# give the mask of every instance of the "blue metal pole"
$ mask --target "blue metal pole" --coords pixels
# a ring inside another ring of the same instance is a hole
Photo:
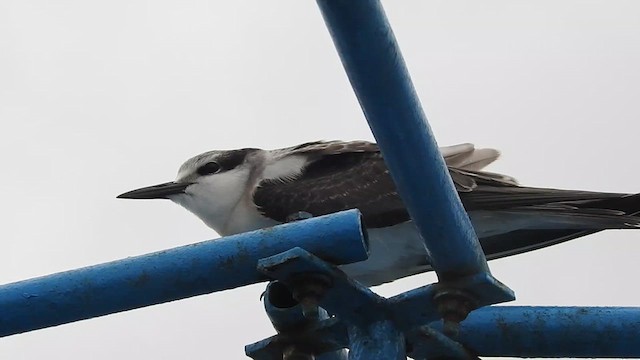
[[[461,323],[458,340],[474,353],[481,356],[500,357],[556,358],[560,357],[575,358],[640,358],[640,308],[610,307],[525,307],[521,306],[507,307],[493,306],[474,311]],[[443,328],[439,322],[430,325],[437,329]]]
[[[430,254],[430,262],[441,280],[450,280],[462,276],[488,271],[487,263],[469,219],[460,201],[428,124],[396,41],[381,4],[378,0],[317,0],[338,52],[367,120],[382,151],[387,165],[412,218],[420,230]]]
[[[349,347],[349,360],[366,360],[370,359],[389,360],[406,360],[405,340],[403,335],[390,320],[381,320],[369,324],[348,325]]]
[[[287,224],[271,228],[203,242],[145,255],[0,286],[0,337],[141,307],[242,286],[266,280],[265,276],[256,270],[258,260],[297,247],[303,248],[332,263],[343,264],[365,260],[367,256],[366,238],[358,211],[353,210]]]

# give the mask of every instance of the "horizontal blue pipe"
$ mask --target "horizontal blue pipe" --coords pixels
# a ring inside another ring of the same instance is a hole
[[[543,358],[547,357],[586,358],[640,358],[640,307],[526,307],[520,306],[508,307],[492,306],[472,312],[466,320],[462,322],[458,339],[468,349],[479,356],[498,357],[530,357]],[[432,323],[433,327],[442,330],[441,323]]]
[[[149,254],[0,286],[0,337],[141,307],[242,286],[266,280],[265,276],[256,270],[258,260],[299,246],[332,263],[343,264],[365,260],[367,256],[366,236],[363,229],[359,211],[352,210],[339,213],[283,225],[271,228],[208,241]]]
[[[399,192],[412,218],[420,230],[430,254],[430,262],[441,280],[448,280],[467,275],[487,271],[488,266],[469,219],[460,201],[428,124],[397,43],[379,0],[317,0],[323,16],[364,113],[383,154]]]

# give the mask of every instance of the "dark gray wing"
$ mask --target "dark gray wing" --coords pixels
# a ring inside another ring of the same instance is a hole
[[[301,175],[291,181],[265,180],[260,183],[254,194],[254,201],[265,216],[283,222],[289,215],[302,211],[318,216],[349,209],[358,208],[362,213],[365,224],[369,227],[384,227],[407,221],[409,217],[379,152],[350,152],[326,155],[322,155],[306,167]]]
[[[283,222],[290,215],[302,211],[318,216],[358,207],[363,214],[365,224],[372,228],[389,226],[409,220],[409,216],[389,174],[382,157],[375,144],[364,142],[345,143],[337,142],[323,143],[307,143],[291,149],[308,155],[313,159],[300,175],[293,179],[281,180],[263,180],[254,193],[254,201],[265,216]],[[495,210],[555,216],[564,216],[608,228],[623,227],[631,220],[617,206],[619,199],[628,195],[582,191],[519,187],[512,178],[500,174],[449,167],[450,173],[466,211],[481,210]],[[605,199],[611,199],[606,207],[601,205]],[[635,201],[636,206],[640,209],[640,201]]]

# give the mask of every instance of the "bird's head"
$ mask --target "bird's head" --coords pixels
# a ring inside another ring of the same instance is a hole
[[[175,181],[160,184],[141,188],[121,194],[117,198],[132,199],[168,199],[181,205],[196,215],[209,226],[221,234],[225,233],[226,224],[239,202],[243,200],[243,196],[251,182],[255,168],[253,160],[260,149],[240,149],[239,150],[211,151],[196,156],[183,163],[179,170]]]

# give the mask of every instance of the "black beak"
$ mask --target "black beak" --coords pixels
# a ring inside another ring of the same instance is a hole
[[[167,199],[170,195],[174,195],[184,193],[185,189],[193,183],[185,183],[169,182],[161,184],[142,188],[141,188],[124,193],[117,196],[117,198],[130,199]]]

